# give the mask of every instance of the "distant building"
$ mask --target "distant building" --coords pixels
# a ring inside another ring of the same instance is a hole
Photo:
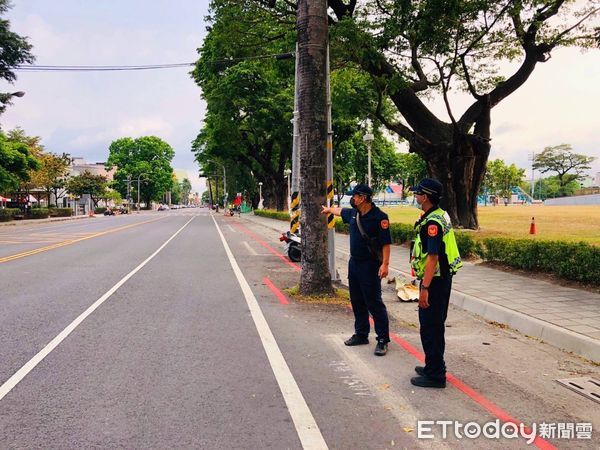
[[[88,163],[81,157],[73,157],[69,169],[69,176],[76,176],[81,175],[84,171],[88,171],[94,175],[101,175],[106,177],[108,181],[113,181],[116,170],[114,166],[110,171],[106,170],[104,162],[92,163]]]
[[[594,187],[600,187],[600,172],[597,172],[594,178]]]

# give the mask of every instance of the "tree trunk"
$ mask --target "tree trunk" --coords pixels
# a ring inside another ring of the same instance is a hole
[[[452,138],[452,142],[410,149],[422,155],[430,155],[426,160],[429,174],[444,185],[444,194],[440,206],[448,212],[454,226],[461,228],[477,229],[479,227],[477,213],[477,199],[485,174],[485,169],[490,150],[490,143],[477,135],[456,132]]]
[[[328,264],[327,235],[326,217],[320,214],[322,204],[326,204],[326,145],[327,135],[326,60],[328,33],[327,0],[299,0],[297,4],[297,35],[298,41],[299,91],[298,100],[299,122],[300,186],[301,195],[302,265],[300,281],[300,293],[304,295],[332,293],[333,289]]]

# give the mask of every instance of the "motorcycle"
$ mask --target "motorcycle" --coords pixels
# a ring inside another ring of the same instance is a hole
[[[285,252],[288,256],[291,261],[296,262],[301,262],[301,239],[299,235],[287,231],[282,233],[279,239],[282,242],[284,242],[284,246]]]

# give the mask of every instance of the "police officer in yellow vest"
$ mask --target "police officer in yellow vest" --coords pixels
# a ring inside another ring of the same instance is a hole
[[[409,190],[414,191],[416,201],[424,213],[415,226],[416,235],[411,254],[412,260],[411,264],[420,283],[419,308],[420,336],[425,355],[425,366],[416,366],[415,370],[419,376],[411,378],[411,383],[416,386],[442,388],[446,387],[446,368],[444,360],[445,342],[444,334],[452,282],[452,277],[462,265],[450,219],[447,213],[438,206],[444,190],[440,182],[431,178],[426,178]]]

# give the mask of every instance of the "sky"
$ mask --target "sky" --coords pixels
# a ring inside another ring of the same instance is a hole
[[[0,83],[1,92],[25,91],[27,95],[15,101],[0,118],[4,131],[20,125],[28,135],[40,136],[47,150],[84,157],[89,163],[106,161],[110,142],[121,137],[155,135],[170,143],[176,154],[171,166],[187,171],[195,191],[204,191],[204,182],[198,178],[198,167],[191,152],[191,144],[200,130],[205,109],[200,89],[189,76],[190,67],[164,70],[78,73],[56,72],[18,72],[15,84]],[[13,0],[13,7],[5,16],[11,23],[12,30],[30,38],[37,65],[137,65],[194,62],[206,32],[204,19],[208,11],[208,0],[106,0],[99,2],[76,0]],[[597,157],[590,174],[600,171],[600,49],[583,53],[576,49],[558,49],[547,63],[539,64],[526,84],[492,110],[492,159],[500,158],[527,170],[527,176],[531,176],[530,152],[540,152],[546,147],[564,143],[571,144],[575,152]],[[456,115],[460,115],[473,99],[465,95],[458,95],[452,99]],[[448,120],[443,104],[440,100],[427,103],[444,120]]]

